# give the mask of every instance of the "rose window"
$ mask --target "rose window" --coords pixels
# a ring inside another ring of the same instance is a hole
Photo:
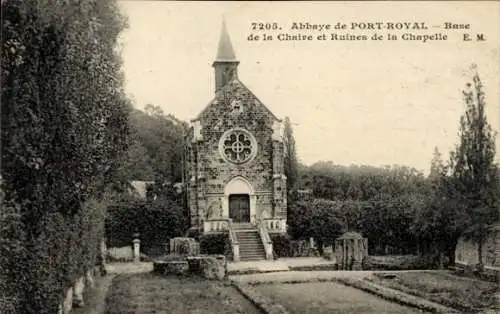
[[[236,130],[227,131],[222,138],[220,144],[220,149],[223,156],[229,161],[239,164],[243,163],[251,159],[255,152],[255,140],[251,134],[241,129]]]

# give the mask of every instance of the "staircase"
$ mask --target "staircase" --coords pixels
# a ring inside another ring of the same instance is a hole
[[[260,238],[258,231],[254,228],[235,228],[235,232],[239,245],[240,261],[262,260],[266,260],[266,256],[264,246]]]

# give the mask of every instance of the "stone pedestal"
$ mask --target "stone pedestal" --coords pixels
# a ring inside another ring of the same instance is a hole
[[[66,294],[61,307],[60,308],[62,314],[68,314],[71,312],[73,303],[73,287],[70,287],[66,292]]]
[[[333,260],[334,255],[333,248],[331,245],[326,245],[328,246],[323,246],[323,257],[328,260]]]
[[[94,273],[92,270],[88,270],[85,275],[85,279],[88,287],[91,289],[95,288]]]
[[[140,240],[138,239],[134,239],[133,242],[133,258],[134,262],[140,262]]]
[[[80,308],[84,306],[84,300],[83,296],[85,285],[85,279],[82,275],[82,277],[78,278],[75,283],[73,289],[73,298],[72,303],[74,308],[75,307]]]
[[[178,255],[191,256],[200,255],[200,247],[198,242],[194,238],[184,237],[178,237],[170,239],[169,252],[171,254]]]

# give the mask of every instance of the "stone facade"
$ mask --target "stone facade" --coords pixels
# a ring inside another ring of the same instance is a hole
[[[196,118],[191,121],[191,126],[186,145],[186,172],[188,199],[192,227],[202,229],[203,221],[218,218],[230,218],[234,205],[231,200],[232,195],[248,196],[249,216],[239,217],[239,222],[248,222],[253,223],[260,218],[286,217],[286,178],[284,174],[284,161],[283,124],[237,77],[237,65],[227,33],[223,27],[217,60],[214,63],[216,86],[215,97]],[[227,69],[231,70],[229,74],[225,73]]]

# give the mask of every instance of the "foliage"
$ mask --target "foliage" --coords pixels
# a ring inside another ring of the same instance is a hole
[[[320,246],[323,244],[333,244],[334,240],[344,232],[345,226],[337,208],[339,203],[328,200],[320,199],[316,199],[311,202],[298,201],[293,203],[288,210],[289,217],[293,217],[294,218],[289,220],[289,232],[293,238],[302,239],[307,239],[311,237],[315,238]]]
[[[482,263],[482,241],[487,231],[487,225],[499,220],[499,200],[500,190],[498,165],[494,163],[495,150],[494,133],[487,121],[485,113],[485,98],[481,81],[474,68],[472,83],[468,83],[466,89],[463,93],[465,105],[465,112],[460,119],[459,143],[451,154],[449,162],[445,164],[441,161],[440,152],[436,148],[431,165],[431,172],[429,176],[430,196],[425,207],[416,216],[415,231],[423,242],[430,242],[435,255],[439,255],[442,251],[448,256],[450,261],[454,259],[454,251],[459,237],[465,232],[479,242],[478,249],[480,263]]]
[[[187,123],[179,120],[170,114],[166,114],[157,106],[148,104],[143,111],[135,109],[131,114],[131,123],[133,130],[133,135],[134,141],[130,148],[126,171],[129,179],[148,181],[155,181],[159,183],[169,182],[173,183],[182,181],[182,176],[184,149],[184,137],[188,128]]]
[[[273,245],[273,249],[275,257],[291,257],[291,247],[290,238],[288,235],[278,234],[270,234],[270,237]]]
[[[315,240],[320,240],[326,234],[324,230],[330,233],[328,242],[332,241],[341,231],[358,231],[368,238],[370,244],[369,249],[371,254],[402,254],[413,253],[417,250],[418,244],[414,222],[415,217],[424,207],[429,196],[429,185],[423,174],[412,168],[401,166],[396,166],[379,168],[370,166],[357,166],[353,165],[348,167],[337,165],[330,162],[319,162],[309,167],[302,167],[301,174],[301,183],[303,188],[311,189],[316,200],[312,202],[308,200],[302,201],[292,197],[289,202],[288,211],[288,222],[290,226],[290,234],[296,239],[306,239],[314,234],[324,234]],[[320,225],[315,233],[313,223]]]
[[[425,186],[425,178],[422,173],[413,168],[405,166],[388,166],[384,167],[362,166],[352,165],[348,167],[335,164],[331,162],[318,162],[305,169],[301,174],[301,180],[304,188],[311,188],[315,197],[336,200],[370,200],[383,195],[395,196],[407,193],[420,192]]]
[[[129,103],[122,90],[121,60],[115,48],[119,34],[125,25],[116,2],[87,0],[76,3],[64,1],[2,1],[2,72],[1,76],[2,94],[1,110],[2,114],[2,190],[5,195],[1,217],[2,233],[1,237],[2,279],[10,289],[8,296],[18,300],[14,305],[17,313],[55,313],[64,290],[93,265],[98,246],[96,242],[101,234],[104,192],[113,184],[119,186],[115,176],[120,157],[127,144]]]
[[[492,130],[486,118],[485,107],[486,103],[482,83],[475,68],[471,83],[467,83],[467,88],[463,93],[465,105],[465,112],[460,119],[459,142],[451,155],[450,162],[451,179],[460,201],[465,204],[466,214],[470,221],[469,224],[474,237],[479,240],[484,237],[486,225],[499,220],[500,198],[500,190],[498,166],[494,161],[495,151],[495,134]]]
[[[200,236],[200,250],[201,254],[217,254],[226,255],[230,250],[229,236],[225,233],[221,234],[208,234]]]
[[[108,208],[108,215],[106,218],[106,231],[107,243],[109,247],[118,247],[131,245],[134,233],[138,233],[141,241],[141,251],[146,252],[158,246],[164,247],[170,238],[182,236],[185,233],[187,224],[184,213],[184,208],[181,204],[180,195],[176,198],[170,195],[158,198],[150,203],[140,202],[112,206]]]
[[[454,253],[457,239],[466,227],[468,218],[464,215],[465,211],[465,204],[459,201],[459,197],[452,181],[448,175],[448,166],[441,159],[441,154],[436,147],[431,164],[431,168],[428,180],[429,190],[428,197],[420,210],[415,213],[414,221],[412,227],[412,231],[419,240],[422,252],[432,255],[436,263],[440,264],[442,261],[441,255],[448,256],[448,263],[454,259]]]

